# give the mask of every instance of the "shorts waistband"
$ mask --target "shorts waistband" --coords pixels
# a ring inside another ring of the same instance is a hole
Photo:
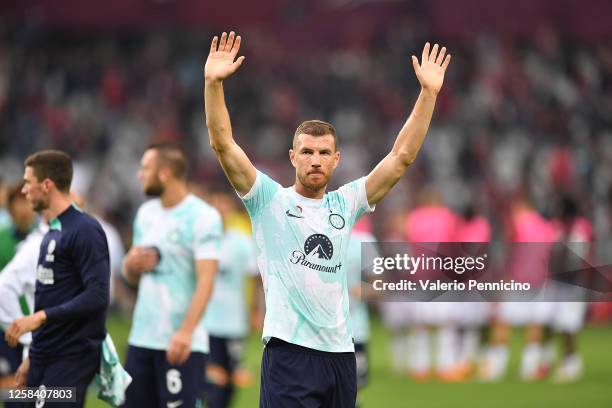
[[[281,348],[295,352],[299,353],[315,355],[328,356],[354,356],[354,352],[330,352],[318,350],[306,347],[291,343],[275,337],[271,337],[264,347],[269,348]]]

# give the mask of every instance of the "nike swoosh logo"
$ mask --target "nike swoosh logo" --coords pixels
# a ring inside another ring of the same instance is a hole
[[[290,210],[286,210],[286,215],[290,217],[297,218],[304,218],[303,216],[299,216],[291,213]]]
[[[183,400],[177,400],[179,401],[175,401],[167,402],[167,408],[176,408],[182,405],[183,405]]]

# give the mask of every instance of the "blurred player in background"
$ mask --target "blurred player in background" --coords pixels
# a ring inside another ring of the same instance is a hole
[[[24,183],[18,183],[8,188],[7,195],[7,203],[9,218],[9,223],[4,227],[0,227],[0,269],[4,268],[14,256],[18,248],[36,224],[36,216],[34,212],[21,191]],[[0,384],[7,384],[11,383],[14,374],[21,362],[21,357],[22,351],[21,347],[13,348],[9,347],[4,338],[4,332],[0,329]]]
[[[377,241],[371,232],[372,228],[369,217],[362,217],[355,225],[352,232],[347,254],[347,277],[349,288],[349,301],[351,322],[353,329],[353,335],[355,347],[356,370],[357,376],[357,387],[358,391],[362,389],[367,385],[369,378],[369,370],[368,344],[370,337],[370,324],[368,308],[366,302],[373,295],[365,291],[371,286],[361,284],[368,281],[368,277],[363,276],[367,268],[362,269],[362,242],[371,243],[368,247],[368,259],[373,259],[378,254],[378,250],[373,246]]]
[[[498,381],[506,374],[509,357],[510,326],[525,326],[525,337],[520,366],[520,378],[525,381],[533,381],[543,378],[548,372],[552,350],[544,347],[547,335],[545,327],[550,318],[553,306],[551,302],[528,299],[522,302],[504,301],[499,304],[491,335],[491,342],[483,359],[479,374],[483,381]],[[529,282],[532,288],[542,288],[548,276],[548,267],[553,243],[557,237],[553,224],[537,212],[526,198],[519,198],[512,203],[508,221],[509,250],[507,265],[508,277],[518,282]]]
[[[36,272],[40,246],[44,236],[48,230],[49,210],[42,210],[40,214],[40,222],[20,244],[17,251],[11,260],[2,270],[0,274],[0,327],[5,329],[14,321],[30,314],[34,307],[34,303],[36,280]],[[19,366],[23,358],[27,357],[32,338],[31,332],[20,336],[19,342],[23,350],[18,347],[10,350],[21,352],[18,356]],[[82,207],[78,197],[72,194],[73,201],[78,207]],[[14,378],[10,376],[11,381],[6,387],[14,385]]]
[[[406,304],[411,310],[411,314],[414,326],[409,339],[409,370],[412,377],[417,380],[423,380],[428,378],[432,371],[431,366],[435,359],[435,372],[438,377],[444,380],[451,376],[457,360],[458,333],[455,325],[453,312],[455,305],[449,302],[412,302]],[[450,208],[443,204],[442,198],[438,192],[425,187],[418,195],[418,206],[408,214],[405,223],[405,238],[407,242],[416,243],[445,243],[454,241],[457,224],[457,216]],[[435,347],[434,351],[430,351],[430,332],[436,327]]]
[[[105,321],[109,300],[109,285],[110,273],[108,249],[105,235],[99,223],[92,217],[82,212],[74,206],[69,191],[73,170],[71,158],[61,151],[46,150],[26,158],[23,191],[35,211],[46,211],[49,219],[49,229],[42,240],[38,261],[34,308],[34,313],[16,320],[7,328],[6,337],[10,345],[15,346],[23,334],[34,331],[29,354],[20,367],[16,381],[18,386],[39,387],[76,387],[76,403],[56,403],[55,406],[83,406],[87,389],[100,365],[102,343],[106,336]]]
[[[550,328],[561,335],[563,342],[561,358],[553,375],[553,381],[560,382],[570,382],[578,380],[583,374],[583,361],[578,351],[577,342],[579,332],[583,327],[587,309],[587,304],[584,299],[583,279],[589,278],[577,274],[576,279],[572,282],[573,286],[568,281],[566,285],[558,285],[556,296],[558,301],[553,304],[553,310]],[[582,216],[577,199],[566,193],[561,200],[561,211],[557,227],[558,233],[557,241],[560,245],[561,253],[556,255],[561,258],[557,264],[565,271],[576,271],[588,267],[592,259],[593,228],[589,220]]]
[[[250,376],[242,364],[242,356],[244,348],[244,341],[249,332],[249,316],[246,298],[246,284],[249,279],[257,280],[256,286],[261,285],[256,261],[255,250],[251,236],[235,228],[228,228],[227,222],[237,210],[234,196],[221,192],[211,195],[211,203],[221,214],[224,224],[224,233],[222,237],[219,266],[212,295],[205,316],[205,324],[210,336],[210,350],[209,359],[206,369],[207,376],[206,401],[208,407],[213,408],[229,407],[235,386],[247,385],[250,381]],[[255,298],[254,305],[259,302]]]
[[[262,361],[260,407],[317,406],[354,407],[356,400],[356,367],[349,313],[346,258],[351,229],[363,213],[374,211],[374,205],[384,198],[414,160],[425,138],[450,57],[436,44],[431,50],[428,42],[423,49],[421,63],[413,56],[413,66],[421,86],[421,91],[413,111],[399,134],[391,151],[368,176],[345,185],[336,191],[325,193],[330,178],[339,163],[340,156],[335,129],[330,124],[320,121],[305,121],[297,128],[289,154],[292,165],[296,168],[295,185],[285,188],[257,169],[232,136],[231,124],[224,98],[223,81],[234,73],[244,61],[243,56],[237,58],[241,38],[232,32],[213,39],[205,68],[205,111],[210,143],[228,179],[241,197],[251,217],[257,248],[258,262],[265,287],[266,307],[263,336],[266,344]]]
[[[16,252],[18,244],[36,227],[36,215],[27,201],[21,192],[24,183],[19,183],[8,187],[7,202],[8,212],[10,216],[10,223],[7,227],[0,228],[0,268],[3,268],[10,260]]]
[[[5,228],[11,224],[9,212],[7,208],[7,187],[4,178],[0,174],[0,228]]]
[[[202,319],[212,291],[219,256],[222,227],[220,215],[214,208],[187,192],[187,159],[181,149],[171,144],[154,144],[147,149],[142,157],[139,175],[143,191],[154,198],[144,203],[139,209],[134,222],[133,245],[124,259],[124,275],[128,283],[138,286],[138,296],[128,343],[126,369],[134,380],[127,391],[125,407],[179,406],[192,407],[196,404],[198,390],[203,380],[206,356],[209,350],[208,335]]]
[[[474,372],[481,347],[484,343],[485,331],[492,313],[492,305],[488,302],[462,302],[455,305],[455,318],[459,328],[459,335],[458,356],[455,369],[451,376],[455,380],[465,380]],[[458,218],[454,235],[454,242],[463,243],[483,243],[488,244],[492,238],[491,226],[487,218],[477,212],[475,205],[469,203]]]

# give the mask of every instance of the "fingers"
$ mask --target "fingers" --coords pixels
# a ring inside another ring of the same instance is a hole
[[[15,377],[15,388],[19,388],[20,389],[25,387],[26,385],[26,379],[25,375],[20,375]]]
[[[226,32],[222,32],[220,43],[218,51],[224,51],[225,49],[227,38],[227,34]]]
[[[167,360],[169,364],[174,365],[181,365],[188,359],[190,352],[189,348],[183,345],[176,344],[172,344],[167,352]]]
[[[422,58],[421,60],[423,63],[428,60],[429,53],[430,47],[430,43],[428,42],[426,42],[422,52]]]
[[[229,52],[235,57],[239,50],[241,41],[241,37],[236,35],[235,31],[230,31],[229,35],[225,32],[222,33],[220,39],[215,35],[211,43],[210,53],[217,52]]]
[[[442,48],[435,61],[437,65],[441,65],[444,60],[444,59],[446,52],[446,47],[442,47]]]
[[[418,72],[420,68],[419,63],[417,57],[413,55],[412,57],[412,61],[415,72]]]
[[[214,36],[212,41],[211,44],[210,53],[216,52],[217,50],[218,41],[218,37],[216,36]]]
[[[177,360],[176,365],[180,365],[184,364],[187,360],[189,356],[190,352],[189,348],[185,347],[181,347],[177,355]]]
[[[430,44],[428,41],[423,48],[422,58],[422,62],[428,61],[440,66],[444,69],[446,69],[450,62],[451,56],[446,54],[447,50],[446,47],[442,47],[438,54],[439,45],[435,43],[430,52]],[[415,57],[413,55],[413,66]]]
[[[17,345],[19,337],[19,329],[16,325],[11,325],[5,334],[5,339],[10,347],[14,348]]]
[[[237,36],[233,45],[230,51],[232,57],[235,57],[237,54],[239,50],[241,42],[241,36]]]
[[[435,62],[438,51],[438,44],[435,44],[432,49],[431,53],[429,56],[428,60],[432,62]]]
[[[235,39],[235,32],[233,31],[232,30],[229,34],[225,48],[226,53],[227,52],[231,52],[232,49],[234,45]]]
[[[15,388],[21,388],[25,387],[26,383],[26,375],[19,370],[18,370],[16,374],[14,379],[15,383],[14,384]]]
[[[167,360],[170,365],[177,365],[175,364],[176,358],[176,352],[174,348],[175,347],[170,347],[167,352]]]
[[[241,56],[233,63],[233,67],[234,71],[240,67],[245,59],[245,57],[243,56]]]
[[[445,59],[442,65],[442,70],[443,68],[445,71],[449,64],[451,59],[451,56],[452,55],[448,54]]]

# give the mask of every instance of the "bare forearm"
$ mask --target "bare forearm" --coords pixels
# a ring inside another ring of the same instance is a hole
[[[400,131],[393,146],[392,153],[398,156],[403,163],[407,166],[411,164],[415,159],[425,139],[430,124],[434,109],[436,100],[436,96],[433,92],[422,89],[411,114]]]
[[[224,96],[223,83],[219,80],[215,80],[205,79],[204,93],[205,101],[204,100],[205,108],[206,124],[209,132],[210,142],[213,149],[217,151],[224,148],[233,141],[231,130],[231,123]]]
[[[375,168],[368,176],[366,180],[366,191],[369,204],[374,205],[387,195],[390,190],[400,179],[405,173],[407,169],[415,159],[424,141],[432,116],[436,98],[435,94],[425,90],[422,90],[411,114],[399,133],[391,151]]]
[[[192,297],[191,302],[181,326],[181,330],[185,330],[191,332],[196,328],[204,314],[213,289],[213,279],[209,279],[202,277],[198,282],[196,289]]]

